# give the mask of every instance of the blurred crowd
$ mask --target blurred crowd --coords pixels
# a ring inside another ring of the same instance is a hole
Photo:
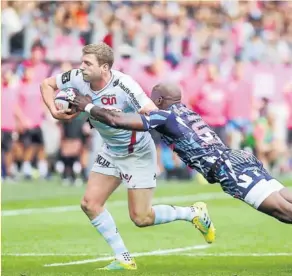
[[[81,182],[85,180],[89,169],[94,160],[94,155],[102,143],[97,131],[91,130],[87,122],[80,116],[70,123],[56,122],[50,115],[42,102],[39,87],[40,82],[46,77],[78,67],[83,45],[103,41],[112,47],[116,55],[114,68],[130,74],[150,96],[152,87],[159,82],[171,80],[180,84],[183,94],[183,100],[186,105],[199,113],[227,144],[233,148],[243,148],[254,152],[274,174],[284,174],[292,171],[292,61],[292,2],[276,1],[229,1],[93,1],[2,1],[2,89],[1,124],[2,164],[2,176],[13,177],[20,175],[27,178],[36,177],[48,178],[55,173],[60,174],[65,182]],[[157,133],[152,133],[157,146],[160,177],[190,179],[193,175],[169,149],[162,144]],[[64,158],[70,159],[70,167],[64,168]]]

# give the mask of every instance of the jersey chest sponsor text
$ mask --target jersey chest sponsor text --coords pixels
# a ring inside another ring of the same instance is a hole
[[[101,99],[101,103],[104,105],[116,105],[117,103],[117,97],[115,96],[102,96]]]

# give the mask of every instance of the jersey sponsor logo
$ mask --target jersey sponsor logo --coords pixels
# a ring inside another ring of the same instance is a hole
[[[120,179],[123,180],[124,180],[128,183],[129,183],[132,177],[132,175],[120,173]]]
[[[119,79],[118,79],[114,81],[113,84],[114,87],[118,85],[119,83]]]
[[[108,161],[102,156],[98,154],[97,158],[96,159],[96,163],[102,166],[103,167],[108,167],[110,166],[110,162]]]
[[[117,100],[115,96],[105,96],[101,98],[101,103],[104,105],[112,105],[117,104]]]
[[[130,89],[127,87],[121,82],[119,82],[119,85],[120,87],[129,97],[134,106],[138,109],[142,108],[141,107],[139,103],[134,94],[135,93],[132,93]]]
[[[62,79],[62,84],[64,84],[70,81],[71,74],[71,70],[69,71],[68,71],[62,74],[61,81]]]

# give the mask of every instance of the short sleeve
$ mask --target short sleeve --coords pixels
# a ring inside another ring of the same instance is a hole
[[[174,116],[174,114],[170,112],[172,111],[166,111],[161,110],[157,111],[153,111],[148,115],[140,115],[142,119],[144,127],[145,130],[149,130],[164,126],[166,123],[169,117],[172,115]]]
[[[72,69],[72,70],[62,73],[58,74],[56,77],[56,81],[58,89],[63,89],[71,87],[77,88],[78,84],[82,79],[82,74],[80,70],[78,69]]]

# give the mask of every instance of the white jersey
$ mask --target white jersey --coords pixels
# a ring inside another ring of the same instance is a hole
[[[150,102],[150,100],[144,92],[138,83],[129,76],[119,71],[111,70],[112,76],[107,85],[99,91],[93,91],[90,87],[90,83],[83,80],[82,72],[78,69],[73,69],[73,70],[60,74],[56,75],[57,88],[62,89],[72,87],[78,90],[81,94],[85,95],[87,94],[91,96],[94,105],[104,108],[114,108],[119,109],[126,113],[130,113],[137,112]],[[118,129],[106,125],[89,117],[90,122],[93,127],[97,129],[105,142],[108,153],[112,155],[123,156],[145,147],[149,144],[152,138],[148,132],[140,132]]]

